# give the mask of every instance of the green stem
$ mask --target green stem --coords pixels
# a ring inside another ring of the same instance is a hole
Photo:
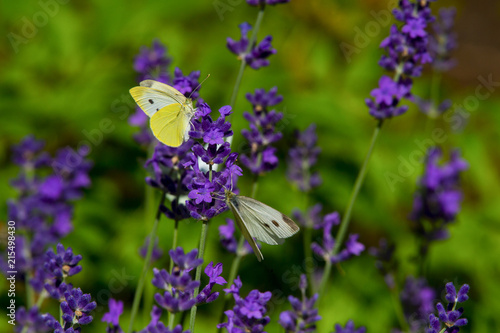
[[[262,6],[259,11],[256,21],[253,28],[251,37],[250,39],[245,54],[249,53],[256,41],[258,31],[262,22],[264,14],[264,6]],[[240,67],[235,83],[231,97],[230,102],[230,107],[234,107],[237,97],[241,82],[246,65],[245,59],[241,59],[241,63]]]
[[[177,246],[178,232],[178,228],[179,222],[177,218],[178,217],[176,217],[174,226],[172,244],[172,250],[175,250]],[[174,313],[168,312],[168,318],[169,328],[172,329],[174,328],[170,326],[174,319],[175,315]],[[170,259],[169,270],[170,273],[172,273],[174,265],[174,263],[172,259]]]
[[[311,246],[312,238],[312,222],[309,216],[308,211],[309,195],[309,191],[305,192],[304,206],[305,226],[303,235],[304,257],[305,262],[306,266],[305,267],[307,278],[309,282],[308,285],[308,289],[309,295],[315,294],[316,287],[314,281],[313,275],[313,271],[314,267],[308,264],[313,262],[308,260],[313,258],[313,255]]]
[[[169,330],[173,330],[174,326],[175,313],[171,313],[169,312],[168,322],[168,326]]]
[[[394,307],[399,324],[403,332],[409,332],[409,328],[408,323],[405,317],[402,306],[399,296],[399,292],[397,287],[393,287],[395,288],[391,288],[391,297]]]
[[[233,89],[230,101],[230,105],[233,110],[235,104],[238,94],[244,71],[247,65],[244,57],[241,61],[240,67],[237,76]],[[258,31],[259,31],[263,19],[264,13],[265,5],[260,7],[255,24],[253,28],[252,34],[247,47],[246,54],[250,52],[256,41]],[[231,146],[233,137],[233,136],[230,136],[227,140]],[[230,122],[231,116],[230,114],[226,119]]]
[[[178,230],[179,222],[177,218],[176,218],[174,222],[175,222],[174,226],[172,244],[172,250],[175,250],[177,246],[178,234]],[[171,274],[174,264],[173,260],[170,260],[169,271]]]
[[[384,121],[380,119],[373,133],[369,149],[364,161],[361,169],[358,175],[345,212],[343,217],[341,223],[336,239],[333,255],[339,254],[338,253],[346,235],[346,234],[350,221],[352,210],[360,189],[364,181],[369,161],[373,152],[374,147]]]
[[[127,333],[131,333],[132,331],[134,320],[137,313],[144,286],[145,279],[150,264],[152,252],[157,231],[159,222],[161,217],[161,206],[164,204],[166,196],[164,191],[161,196],[160,203],[158,207],[154,224],[150,235],[148,247],[146,256],[141,274],[134,297],[134,299],[131,313],[131,317]]]
[[[373,133],[368,151],[361,168],[356,179],[353,190],[352,190],[348,204],[342,219],[338,233],[335,241],[335,245],[332,256],[334,256],[338,253],[346,235],[349,226],[352,210],[360,189],[363,183],[366,173],[368,164],[371,156],[381,128],[384,120],[380,119]],[[327,281],[328,281],[331,270],[331,263],[329,266],[329,260],[327,260],[324,273],[320,284],[319,297],[320,297],[324,294]]]
[[[208,228],[208,221],[204,220],[202,226],[200,240],[199,248],[198,257],[199,258],[203,259],[204,254]],[[197,309],[196,305],[191,308],[190,323],[190,333],[194,333],[194,327]],[[200,282],[201,277],[202,265],[201,265],[196,268],[195,280]],[[193,299],[197,297],[199,290],[199,285],[194,291]]]

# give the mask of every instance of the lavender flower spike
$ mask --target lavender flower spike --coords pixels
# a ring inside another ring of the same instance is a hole
[[[276,53],[276,50],[272,48],[271,42],[272,40],[272,36],[266,36],[261,42],[256,45],[252,45],[252,47],[247,54],[248,42],[249,44],[248,33],[252,28],[252,27],[249,23],[245,22],[239,25],[241,33],[241,38],[238,42],[231,38],[227,37],[227,46],[230,51],[238,56],[238,60],[244,60],[248,65],[254,69],[258,69],[269,65],[269,61],[267,58],[271,55]]]
[[[302,132],[296,131],[295,135],[297,140],[294,146],[289,151],[287,176],[289,180],[296,184],[302,192],[307,192],[320,185],[322,181],[318,172],[312,172],[311,169],[317,162],[318,156],[321,150],[317,145],[316,124],[311,124],[307,129]]]
[[[302,274],[300,278],[299,288],[300,288],[302,296],[302,301],[290,295],[288,299],[292,306],[293,311],[285,311],[280,314],[279,324],[284,328],[286,332],[297,332],[301,333],[312,332],[316,330],[316,322],[322,318],[318,314],[318,309],[315,309],[314,306],[318,298],[318,294],[313,295],[310,299],[306,297],[307,280],[306,275]]]
[[[401,106],[400,102],[403,98],[411,100],[412,77],[417,77],[421,75],[423,64],[433,61],[428,48],[428,34],[426,30],[428,24],[434,20],[429,8],[430,1],[420,1],[400,0],[398,8],[393,11],[395,18],[404,23],[400,29],[396,24],[391,27],[389,36],[381,42],[380,46],[385,49],[386,54],[381,57],[379,64],[382,68],[394,73],[394,77],[383,76],[379,82],[379,87],[371,92],[373,99],[366,99],[366,104],[369,108],[370,115],[379,120],[394,117],[407,112],[407,106]]]
[[[364,333],[366,332],[366,328],[365,327],[361,327],[357,329],[355,329],[355,325],[353,321],[351,320],[349,320],[346,324],[344,328],[339,324],[335,324],[335,333]]]
[[[282,138],[282,134],[275,127],[283,117],[283,113],[267,109],[281,102],[283,98],[281,95],[277,95],[277,87],[273,87],[267,94],[264,89],[256,89],[254,95],[250,94],[246,94],[246,98],[252,103],[253,109],[253,113],[244,112],[243,116],[249,123],[250,130],[244,128],[241,133],[247,139],[249,152],[241,155],[240,159],[243,165],[251,171],[255,175],[261,175],[274,169],[278,166],[278,159],[275,154],[277,149],[271,145]]]
[[[444,323],[444,332],[451,333],[459,332],[461,326],[467,325],[468,321],[466,318],[460,318],[464,312],[463,308],[456,309],[458,303],[464,302],[468,299],[469,285],[466,284],[462,285],[457,295],[455,287],[451,282],[446,284],[446,300],[449,302],[446,308],[439,302],[436,306],[438,313],[438,317],[431,313],[429,316],[429,326],[428,333],[438,333],[443,332],[441,327]]]
[[[235,301],[234,309],[225,311],[228,321],[217,325],[218,328],[226,328],[229,333],[254,332],[263,332],[265,327],[270,321],[269,316],[266,316],[266,303],[270,300],[272,295],[270,291],[261,293],[257,290],[253,290],[244,298],[240,296],[240,288],[243,286],[239,276],[234,280],[234,284],[228,289],[223,290],[228,294],[232,294]]]

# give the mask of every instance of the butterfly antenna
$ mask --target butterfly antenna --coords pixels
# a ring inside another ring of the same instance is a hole
[[[204,80],[200,83],[199,84],[191,93],[188,98],[192,98],[191,97],[194,93],[195,92],[199,89],[204,82],[210,77],[210,74],[208,74]]]

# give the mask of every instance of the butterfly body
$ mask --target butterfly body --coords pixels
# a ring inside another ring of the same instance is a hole
[[[226,189],[225,194],[226,204],[232,212],[235,217],[236,222],[246,240],[248,241],[257,257],[258,261],[263,260],[263,256],[254,239],[254,236],[258,240],[271,245],[283,244],[285,238],[287,238],[298,232],[299,228],[292,219],[271,207],[261,202],[251,198],[243,196],[239,196]]]
[[[140,86],[130,89],[130,93],[139,106],[150,118],[150,123],[151,129],[155,137],[161,142],[172,147],[178,147],[188,139],[188,131],[190,127],[190,122],[195,113],[191,99],[186,97],[176,89],[166,84],[152,80],[145,80],[140,83]]]

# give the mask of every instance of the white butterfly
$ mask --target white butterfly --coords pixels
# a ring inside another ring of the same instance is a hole
[[[191,99],[186,97],[176,89],[166,84],[152,80],[145,80],[140,82],[140,86],[131,88],[130,93],[136,102],[140,107],[150,118],[150,126],[155,137],[161,142],[168,146],[175,147],[179,146],[188,139],[188,132],[190,128],[190,121],[195,112]]]
[[[259,262],[263,260],[263,256],[254,239],[254,236],[258,240],[271,245],[283,244],[285,238],[291,237],[300,230],[293,220],[275,209],[268,206],[263,203],[251,198],[243,196],[239,196],[228,190],[225,190],[225,200],[226,204],[234,214],[236,222],[246,240],[249,242]]]

